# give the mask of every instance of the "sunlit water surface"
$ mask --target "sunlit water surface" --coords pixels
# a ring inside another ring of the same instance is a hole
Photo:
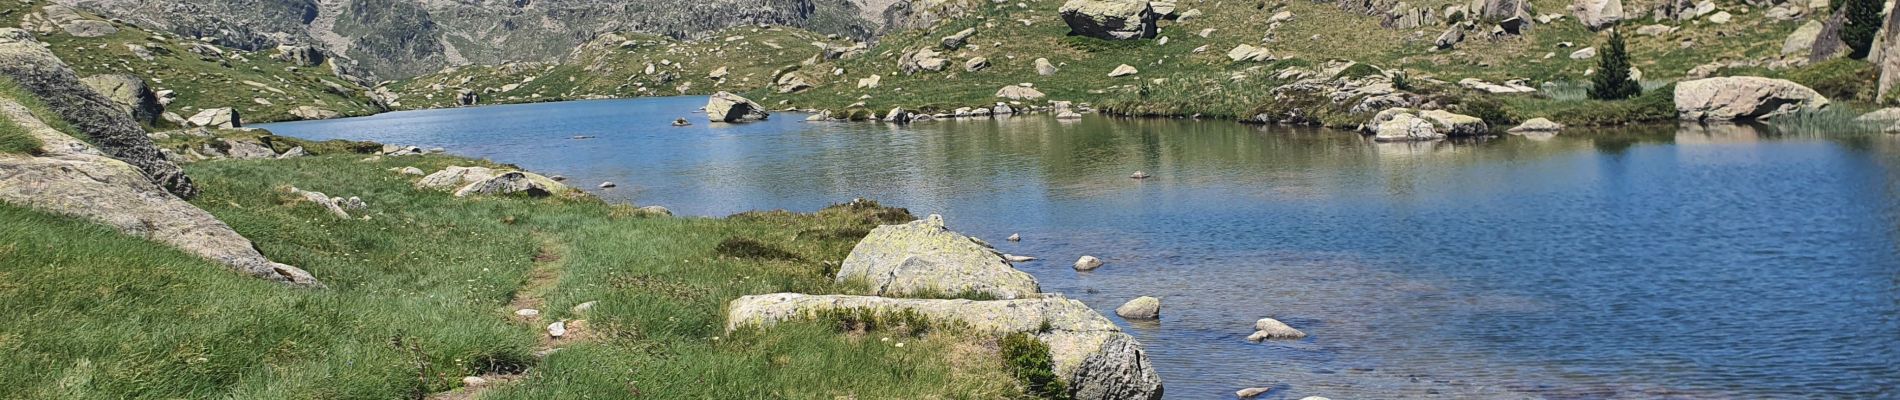
[[[365,118],[265,125],[280,134],[317,139],[339,138],[432,147],[569,177],[579,187],[613,180],[620,187],[596,192],[609,199],[667,206],[681,215],[719,216],[762,208],[807,211],[861,196],[947,218],[951,228],[986,239],[1006,252],[1044,258],[1020,265],[1050,290],[1082,300],[1108,316],[1123,301],[1148,294],[1165,300],[1159,324],[1121,324],[1146,345],[1172,399],[1230,398],[1239,387],[1275,386],[1272,398],[1722,398],[1900,398],[1900,138],[1816,133],[1783,134],[1755,128],[1659,128],[1425,144],[1377,144],[1340,132],[1192,121],[1089,119],[1064,122],[1041,116],[910,125],[805,123],[798,114],[779,114],[770,122],[741,125],[703,124],[701,97],[536,104],[393,113]],[[1244,340],[1259,317],[1276,317],[1312,335],[1303,341],[1251,344]],[[1103,257],[1107,267],[1079,274],[1068,263],[1082,254]],[[699,122],[692,127],[668,127],[679,116]],[[1141,182],[1126,177],[1138,169],[1155,175]],[[1025,237],[1019,244],[1000,240],[1013,232]]]

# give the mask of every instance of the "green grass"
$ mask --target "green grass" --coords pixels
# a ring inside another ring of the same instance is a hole
[[[194,201],[255,241],[272,259],[305,268],[330,285],[328,290],[295,290],[247,278],[186,254],[86,222],[0,205],[0,260],[0,305],[11,312],[0,324],[0,398],[247,398],[409,398],[455,388],[463,375],[522,372],[525,377],[487,394],[487,399],[602,398],[1008,398],[1020,395],[1016,381],[994,367],[999,360],[981,338],[941,329],[891,336],[889,330],[840,331],[838,324],[821,321],[727,334],[723,328],[724,304],[741,295],[779,292],[854,293],[858,288],[835,283],[828,273],[857,239],[809,232],[858,232],[891,218],[887,209],[843,205],[810,215],[774,212],[725,219],[632,217],[627,208],[589,199],[459,198],[411,187],[411,178],[386,170],[407,165],[429,170],[480,162],[439,156],[389,157],[371,163],[352,153],[284,160],[214,161],[192,164],[187,169],[206,191]],[[370,207],[343,221],[280,191],[287,186],[364,199]],[[556,343],[562,350],[537,360],[543,325],[555,319],[586,319],[575,340]],[[795,255],[798,259],[723,257],[718,249],[729,238],[742,238]],[[514,322],[511,304],[532,304],[545,312],[539,323]],[[569,309],[588,300],[600,303],[584,315]]]
[[[41,141],[27,133],[25,129],[6,117],[0,116],[0,154],[33,154],[38,152],[43,144]]]

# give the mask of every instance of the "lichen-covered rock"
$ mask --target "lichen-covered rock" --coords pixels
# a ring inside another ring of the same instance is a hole
[[[735,123],[768,120],[769,114],[764,107],[748,99],[732,93],[721,91],[709,97],[705,110],[709,121]]]
[[[1829,100],[1814,90],[1788,80],[1758,77],[1739,76],[1710,78],[1679,82],[1674,90],[1674,103],[1681,119],[1688,121],[1725,121],[1769,119],[1798,112],[1823,109],[1829,105]]]
[[[922,293],[982,293],[1005,299],[1029,298],[1039,294],[1039,286],[1032,276],[1014,268],[988,245],[945,228],[942,218],[934,215],[926,219],[899,225],[879,226],[857,244],[843,262],[836,276],[840,282],[860,280],[870,285],[873,294],[899,296]]]
[[[1066,24],[1071,28],[1072,34],[1112,40],[1120,40],[1152,38],[1158,34],[1156,22],[1160,16],[1153,9],[1148,0],[1070,0],[1060,7],[1059,13]]]
[[[456,190],[453,195],[457,197],[462,197],[482,195],[524,195],[532,197],[545,197],[565,193],[571,190],[565,185],[540,175],[519,171],[506,171],[487,178],[472,182]]]
[[[133,117],[136,121],[146,124],[156,124],[164,110],[157,96],[142,79],[136,76],[123,74],[104,74],[83,78],[81,82],[116,103],[123,112]]]
[[[1374,139],[1380,141],[1401,141],[1432,140],[1456,136],[1472,136],[1486,134],[1490,128],[1482,119],[1440,110],[1428,110],[1422,111],[1406,108],[1393,108],[1378,112],[1367,124],[1362,126],[1362,132],[1374,135]]]
[[[123,233],[165,244],[224,265],[233,270],[256,277],[302,287],[322,287],[322,283],[301,269],[271,261],[257,251],[252,243],[210,214],[174,196],[153,182],[137,167],[106,155],[86,142],[68,136],[49,126],[21,104],[10,99],[0,98],[0,119],[9,120],[43,143],[38,155],[0,154],[0,201],[30,208],[82,218],[110,226]]]
[[[452,166],[428,175],[415,184],[417,188],[444,190],[459,188],[471,183],[488,179],[498,174],[495,170],[484,167],[469,167]]]
[[[1621,0],[1575,0],[1571,7],[1574,14],[1580,21],[1592,30],[1600,30],[1613,25],[1625,18]]]
[[[1082,400],[1135,399],[1160,399],[1163,388],[1139,342],[1124,333],[1110,321],[1078,301],[1054,296],[1032,299],[985,301],[887,298],[883,297],[781,293],[740,297],[728,304],[727,330],[749,327],[768,327],[782,322],[808,320],[823,312],[835,310],[860,310],[891,313],[912,312],[931,320],[956,324],[978,332],[995,334],[1030,333],[1049,346],[1055,374],[1067,383],[1071,397]]]
[[[14,28],[0,28],[0,73],[40,100],[107,155],[136,167],[154,183],[181,198],[190,199],[198,193],[198,189],[177,165],[166,159],[131,115],[123,112],[112,100],[82,84],[70,68],[33,38],[33,34]]]

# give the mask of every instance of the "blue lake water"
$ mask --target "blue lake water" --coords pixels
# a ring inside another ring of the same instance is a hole
[[[1146,345],[1172,399],[1230,398],[1241,387],[1276,386],[1269,398],[1537,398],[1564,399],[1683,398],[1900,398],[1900,137],[1785,133],[1757,127],[1664,127],[1422,144],[1378,144],[1338,131],[1251,126],[1215,121],[1088,119],[1064,122],[1043,116],[894,125],[871,123],[805,123],[799,114],[778,114],[769,122],[742,125],[704,124],[701,97],[532,104],[392,113],[364,118],[260,125],[280,134],[313,139],[337,138],[431,147],[568,177],[578,187],[612,180],[620,187],[596,192],[611,200],[664,205],[679,214],[713,216],[765,209],[809,211],[860,196],[946,218],[950,228],[986,239],[1006,252],[1044,258],[1018,266],[1036,276],[1046,290],[1064,293],[1110,315],[1120,303],[1145,294],[1164,299],[1159,324],[1121,324]],[[1244,340],[1260,317],[1275,317],[1310,334],[1304,341],[1251,344]],[[1081,255],[1099,255],[1108,265],[1080,274],[1068,266]],[[1127,179],[1137,169],[1154,174],[1152,180]],[[680,116],[695,121],[694,127],[669,127]],[[1013,232],[1025,237],[1019,244],[1000,240]]]

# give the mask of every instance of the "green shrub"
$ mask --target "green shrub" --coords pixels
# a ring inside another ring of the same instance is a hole
[[[1053,363],[1048,346],[1029,334],[1021,333],[1014,333],[1003,337],[999,343],[1006,370],[1026,386],[1026,393],[1044,399],[1068,399],[1069,395],[1065,384],[1058,379],[1053,371]]]
[[[1841,31],[1841,39],[1850,49],[1849,57],[1853,59],[1865,59],[1869,54],[1876,36],[1882,24],[1881,15],[1884,1],[1880,0],[1846,0],[1844,6],[1847,20]]]

